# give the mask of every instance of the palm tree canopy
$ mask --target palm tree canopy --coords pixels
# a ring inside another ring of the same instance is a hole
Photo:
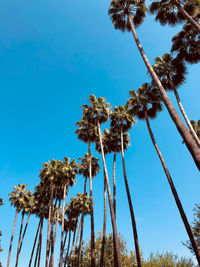
[[[172,38],[172,43],[171,52],[173,52],[177,53],[177,58],[180,62],[184,60],[191,64],[196,63],[200,61],[200,35],[196,28],[195,28],[191,25],[188,23],[186,23],[181,31]]]
[[[136,0],[138,1],[132,0],[112,0],[110,4],[110,9],[109,7],[108,13],[110,16],[115,28],[121,30],[122,32],[126,31],[124,30],[131,31],[131,29],[128,20],[128,15],[132,16],[133,23],[135,27],[137,27],[141,25],[146,15],[147,8],[144,0]]]
[[[161,57],[156,57],[154,61],[155,61],[156,64],[153,65],[153,68],[156,73],[161,80],[162,83],[165,89],[173,90],[172,89],[168,79],[170,79],[173,83],[175,87],[175,88],[179,86],[184,83],[185,79],[186,71],[186,67],[184,63],[176,58],[173,58],[170,54],[166,53]]]
[[[90,177],[89,176],[89,168],[90,158],[88,153],[85,153],[83,158],[79,158],[79,160],[82,162],[79,164],[79,168],[78,170],[79,174],[81,174],[86,178]],[[92,177],[94,178],[99,173],[100,169],[99,163],[98,165],[99,159],[94,157],[93,156],[91,153],[91,165]]]
[[[160,22],[161,25],[165,25],[167,24],[171,26],[173,26],[181,22],[186,20],[186,19],[180,12],[177,7],[176,2],[175,0],[162,0],[160,1],[156,1],[152,2],[149,9],[150,13],[154,14],[156,15],[155,20]],[[199,5],[198,1],[192,0],[181,0],[181,2],[182,6],[185,10],[190,16],[194,16],[199,9]]]
[[[135,93],[134,89],[129,92],[130,96],[130,98],[127,103],[128,106],[129,104],[130,110],[134,116],[136,116],[140,119],[144,119],[145,117],[145,112],[147,112],[148,117],[152,118],[152,119],[156,117],[157,113],[158,112],[162,110],[162,102],[161,104],[162,99],[159,90],[154,86],[147,83],[144,83]]]
[[[96,138],[96,131],[94,126],[93,128],[93,125],[87,122],[86,118],[83,116],[80,121],[76,122],[76,126],[79,127],[75,132],[78,136],[78,140],[79,139],[86,143],[89,141],[92,142],[94,142]]]
[[[194,120],[189,121],[191,122],[192,126],[194,129],[199,139],[200,139],[200,121],[199,119],[196,123]]]

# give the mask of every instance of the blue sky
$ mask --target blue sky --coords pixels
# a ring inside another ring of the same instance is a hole
[[[74,133],[75,123],[81,116],[80,106],[87,102],[89,95],[104,96],[112,106],[123,105],[127,101],[129,89],[136,89],[143,83],[149,80],[145,66],[137,50],[131,34],[116,31],[107,15],[108,1],[75,1],[63,0],[23,1],[0,0],[0,80],[1,96],[0,115],[1,123],[0,140],[1,144],[0,165],[0,195],[4,200],[5,205],[1,207],[1,217],[0,228],[3,233],[1,240],[3,251],[0,256],[3,267],[6,263],[9,243],[15,210],[9,206],[8,195],[12,190],[12,186],[21,183],[26,183],[32,192],[39,181],[38,174],[43,162],[53,159],[63,159],[64,156],[77,159],[87,152],[87,146],[77,139]],[[146,258],[150,251],[172,251],[180,256],[193,256],[180,242],[187,240],[186,233],[173,199],[162,168],[148,134],[145,122],[138,120],[131,131],[131,146],[125,156],[129,183],[137,222],[140,246]],[[192,159],[168,114],[165,108],[151,124],[157,141],[170,171],[188,217],[192,221],[194,204],[199,202],[199,188],[200,184],[199,173]],[[180,27],[171,28],[161,26],[155,22],[153,17],[148,15],[144,23],[137,31],[142,44],[151,63],[156,56],[160,56],[170,50],[172,36],[179,31]],[[118,230],[125,238],[129,249],[133,249],[133,242],[130,218],[123,180],[120,155],[117,155],[117,218]],[[200,78],[198,65],[188,66],[187,82],[179,91],[183,104],[190,118],[195,120],[199,119],[199,90]],[[101,230],[103,221],[103,171],[93,182],[95,207],[95,231]],[[32,218],[29,227],[19,266],[26,266],[29,256],[38,219]],[[77,177],[78,181],[75,187],[70,191],[69,198],[83,189],[83,177]],[[85,239],[90,236],[89,216],[86,220]],[[11,262],[12,267],[15,261],[16,239],[15,237]],[[110,179],[111,175],[112,157],[107,157]],[[108,232],[111,231],[110,217],[108,216]],[[170,97],[176,106],[174,96],[170,92]],[[18,223],[15,234],[20,228]]]

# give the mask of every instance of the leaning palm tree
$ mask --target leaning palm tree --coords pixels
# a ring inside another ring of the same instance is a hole
[[[124,150],[126,150],[128,145],[130,145],[130,140],[129,136],[127,132],[132,126],[135,121],[135,120],[127,106],[120,106],[118,107],[114,107],[114,109],[111,115],[111,127],[112,131],[116,133],[116,136],[118,136],[117,140],[121,140],[119,141],[121,148],[122,163],[123,167],[124,179],[126,191],[131,217],[135,247],[136,254],[137,260],[137,265],[140,267],[142,266],[142,264],[139,246],[137,230],[136,223],[131,196],[127,178],[125,163],[124,154]]]
[[[12,232],[11,237],[9,249],[7,263],[7,267],[9,267],[11,254],[12,244],[15,230],[18,213],[20,212],[24,204],[25,198],[24,200],[24,196],[26,193],[26,189],[27,185],[25,184],[18,184],[18,186],[13,186],[13,188],[14,190],[9,194],[10,198],[9,199],[11,203],[16,209],[15,218]]]
[[[102,136],[101,132],[100,125],[108,120],[110,113],[111,113],[110,104],[105,102],[105,98],[103,97],[96,98],[94,95],[90,95],[89,98],[89,105],[85,104],[82,107],[83,113],[83,117],[85,121],[86,122],[93,127],[94,131],[96,131],[101,147],[101,152],[104,169],[105,176],[107,189],[109,204],[112,224],[115,242],[116,251],[117,255],[117,261],[118,267],[122,267],[122,263],[120,251],[118,236],[116,222],[113,206],[111,194],[110,186],[105,158],[102,141]]]
[[[176,53],[179,61],[185,61],[191,64],[198,63],[200,60],[200,35],[198,31],[188,23],[186,23],[183,27],[181,31],[172,38],[172,43],[171,52]]]
[[[155,148],[164,170],[174,198],[180,214],[186,230],[192,244],[197,260],[200,266],[200,253],[189,223],[183,208],[177,192],[170,174],[163,157],[161,153],[157,144],[150,125],[149,118],[155,118],[158,112],[162,110],[161,97],[159,92],[157,88],[152,86],[145,82],[136,92],[133,90],[130,91],[130,98],[127,105],[131,106],[130,110],[132,114],[136,116],[140,119],[145,119],[148,130],[153,144]]]
[[[135,28],[136,27],[141,25],[144,19],[146,12],[147,8],[144,2],[144,0],[140,0],[136,2],[133,0],[113,0],[110,4],[110,8],[108,12],[116,29],[120,29],[122,31],[132,31],[135,40],[138,48],[146,66],[152,78],[155,82],[160,92],[165,105],[169,113],[185,143],[193,158],[199,170],[200,170],[200,152],[199,148],[196,144],[191,135],[188,131],[187,128],[182,121],[179,115],[175,109],[167,94],[158,77],[152,67],[143,49],[136,33]]]
[[[177,0],[163,0],[159,1],[156,1],[151,3],[150,7],[150,11],[152,14],[156,14],[156,18],[154,18],[162,24],[160,25],[170,24],[168,25],[173,26],[183,21],[188,21],[192,26],[193,27],[200,32],[200,27],[199,23],[192,17],[198,12],[199,12],[200,5],[198,1],[192,0],[185,0],[181,1]]]
[[[172,57],[170,54],[166,53],[161,57],[156,57],[155,60],[156,64],[152,65],[156,73],[161,80],[162,83],[166,90],[171,90],[174,92],[178,105],[183,116],[194,139],[198,146],[200,147],[200,142],[194,130],[186,113],[184,109],[177,90],[178,86],[180,86],[184,81],[185,80],[186,68],[184,63],[177,59]]]

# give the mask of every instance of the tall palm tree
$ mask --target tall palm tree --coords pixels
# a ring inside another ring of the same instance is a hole
[[[198,31],[188,23],[185,23],[181,31],[172,38],[172,43],[171,52],[176,53],[179,61],[185,61],[191,64],[198,63],[200,60],[200,35]]]
[[[110,105],[110,104],[105,102],[105,98],[103,97],[96,98],[94,95],[90,95],[89,100],[89,104],[91,105],[84,104],[82,107],[84,120],[90,125],[92,125],[94,130],[97,133],[101,147],[101,152],[104,169],[105,176],[109,203],[112,224],[115,241],[116,252],[117,254],[117,259],[118,267],[122,267],[122,263],[119,244],[117,229],[115,217],[112,200],[110,186],[105,158],[102,141],[102,136],[101,132],[100,125],[101,124],[107,121],[111,112]]]
[[[117,140],[118,139],[121,146],[122,166],[123,164],[124,179],[127,197],[129,205],[129,209],[130,211],[134,238],[137,261],[138,266],[141,267],[142,265],[141,257],[140,252],[138,238],[136,223],[131,196],[127,178],[125,163],[124,154],[124,150],[126,150],[128,145],[130,145],[130,138],[127,132],[132,126],[135,121],[135,120],[127,106],[120,106],[118,107],[114,107],[114,109],[111,115],[111,128],[118,136]]]
[[[12,244],[15,230],[18,213],[20,212],[24,203],[24,197],[26,190],[27,185],[25,184],[18,184],[18,186],[13,186],[13,190],[14,189],[9,195],[10,196],[9,200],[11,203],[16,209],[15,218],[12,232],[11,236],[9,249],[7,263],[7,267],[9,267],[11,254]]]
[[[163,0],[159,1],[156,1],[151,3],[150,7],[150,11],[152,14],[156,14],[156,18],[155,19],[161,23],[161,25],[169,24],[169,25],[173,26],[183,21],[188,21],[192,26],[193,27],[200,32],[200,26],[198,23],[193,17],[196,13],[197,12],[199,12],[200,5],[198,1],[188,0],[181,1],[177,0]]]
[[[135,40],[140,53],[149,72],[152,78],[155,82],[160,92],[165,105],[169,113],[185,143],[193,158],[199,170],[200,170],[200,151],[197,145],[188,131],[187,128],[182,121],[179,115],[175,109],[167,94],[158,77],[152,67],[143,49],[136,33],[135,28],[136,27],[141,25],[144,19],[146,12],[147,8],[143,0],[140,0],[136,2],[133,0],[113,0],[110,5],[110,8],[108,12],[116,29],[120,29],[122,31],[132,31],[133,36]]]
[[[87,123],[87,122],[83,116],[81,119],[81,120],[76,123],[76,126],[79,127],[75,132],[78,136],[78,140],[79,139],[88,144],[89,165],[89,172],[90,192],[90,196],[92,197],[91,202],[91,267],[95,267],[95,240],[94,221],[94,212],[92,203],[93,203],[92,183],[92,176],[91,159],[92,155],[91,154],[91,142],[94,142],[96,137],[96,135],[95,131],[91,125]]]
[[[194,130],[186,113],[184,109],[178,93],[177,88],[179,86],[183,83],[185,79],[186,69],[185,64],[179,60],[175,58],[175,60],[170,54],[166,53],[161,57],[156,57],[155,60],[156,64],[152,65],[156,73],[161,80],[161,81],[163,85],[166,90],[171,90],[174,92],[178,105],[183,116],[194,139],[198,146],[200,147],[200,142]]]
[[[171,190],[183,222],[188,235],[192,244],[198,262],[200,265],[200,253],[196,242],[190,226],[183,208],[177,192],[170,174],[163,157],[161,153],[157,144],[150,125],[149,118],[155,118],[158,112],[162,110],[161,97],[159,92],[157,88],[152,86],[145,82],[136,92],[133,90],[130,91],[130,98],[127,104],[131,106],[130,112],[136,116],[140,119],[145,119],[148,130],[153,144],[155,148],[162,165],[168,181]]]

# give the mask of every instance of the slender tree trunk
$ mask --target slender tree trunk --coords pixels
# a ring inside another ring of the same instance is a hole
[[[23,212],[22,211],[21,223],[19,236],[17,250],[16,262],[15,267],[19,266],[18,265],[19,253],[20,244],[21,242],[21,238],[23,226],[24,217],[25,213]]]
[[[34,265],[34,267],[36,267],[38,259],[39,253],[39,239],[38,242],[36,253]]]
[[[76,239],[75,245],[74,254],[77,254],[75,255],[78,256],[78,249],[77,251],[79,237],[81,229],[82,221],[81,219],[80,221],[77,234]],[[77,257],[77,261],[78,261],[78,257]]]
[[[66,241],[68,233],[68,230],[65,234],[65,236],[63,244],[63,250],[65,247]]]
[[[125,164],[124,155],[124,147],[123,134],[123,130],[122,125],[124,124],[121,124],[121,149],[122,163],[123,167],[124,179],[126,190],[127,197],[129,205],[129,209],[130,211],[132,224],[133,232],[134,237],[135,247],[137,262],[138,267],[141,267],[142,265],[142,263],[140,253],[138,237],[136,223],[133,207],[130,192],[127,177]]]
[[[30,259],[28,267],[30,267],[32,262],[34,252],[37,239],[39,231],[41,224],[41,218],[38,224],[38,228],[37,229],[35,238],[32,250]]]
[[[56,235],[57,235],[58,221],[59,213],[60,209],[61,199],[59,199],[59,203],[56,217],[56,226],[54,236],[54,246],[55,248]]]
[[[132,17],[129,13],[128,17],[129,23],[135,40],[137,45],[145,64],[153,79],[157,85],[160,91],[165,105],[180,134],[181,135],[197,166],[200,171],[200,151],[198,147],[193,139],[191,135],[188,131],[174,107],[160,81],[152,67],[147,58],[136,33],[132,20]]]
[[[84,223],[84,215],[85,217],[84,209],[82,214],[81,221],[82,221],[81,228],[80,239],[78,251],[78,262],[77,266],[79,267],[80,265],[81,256],[82,248],[83,231]],[[84,196],[86,193],[87,178],[87,176],[85,179],[84,186]],[[84,200],[83,206],[85,205],[85,201]]]
[[[172,89],[173,89],[177,102],[181,112],[187,124],[193,138],[198,146],[199,148],[200,146],[200,141],[191,124],[184,109],[181,101],[177,90],[174,85],[173,81],[168,77],[168,80]]]
[[[49,256],[50,248],[50,234],[49,236],[50,228],[50,222],[52,214],[52,204],[51,204],[53,201],[53,194],[54,188],[52,183],[51,182],[50,189],[50,193],[49,208],[48,220],[47,235],[47,239],[46,252],[46,256],[45,267],[48,267]]]
[[[200,25],[192,18],[180,4],[178,0],[174,0],[175,4],[177,7],[179,11],[186,19],[189,23],[193,26],[200,32]]]
[[[74,232],[72,244],[70,255],[70,259],[71,258],[73,254],[73,250],[75,241],[76,234],[77,224],[76,225]]]
[[[51,253],[50,258],[49,267],[54,267],[54,231],[55,213],[57,202],[58,199],[56,198],[55,204],[53,207],[53,202],[51,203],[52,207],[51,208],[53,212],[52,211],[51,222],[51,230],[50,237],[51,249]]]
[[[91,221],[91,267],[95,267],[95,240],[94,223],[94,217],[93,200],[92,183],[92,173],[91,158],[91,154],[90,141],[88,141],[88,145],[89,161],[89,176],[90,192],[90,199],[91,197],[90,204]]]
[[[65,260],[64,267],[66,267],[66,266],[68,259],[69,252],[71,237],[71,231],[69,231],[69,235],[68,246]]]
[[[114,211],[112,200],[110,185],[108,175],[105,159],[104,151],[103,150],[102,139],[100,127],[99,120],[97,123],[99,139],[101,148],[101,152],[102,158],[105,174],[107,189],[109,203],[111,218],[113,230],[113,235],[115,239],[115,244],[117,255],[117,257],[118,267],[122,267],[122,263],[120,249],[118,237],[118,235],[116,223]]]
[[[41,221],[40,233],[39,238],[39,250],[38,263],[37,267],[40,267],[40,263],[41,253],[42,243],[42,239],[43,225],[44,219],[42,216]]]
[[[14,223],[12,232],[11,237],[9,249],[8,258],[7,263],[7,267],[9,267],[10,261],[11,252],[13,239],[16,225],[17,218],[18,214],[18,210],[16,208],[16,211]]]
[[[188,235],[195,254],[199,265],[200,267],[200,252],[197,244],[190,226],[183,208],[177,192],[172,179],[169,172],[165,162],[159,149],[156,142],[152,131],[150,125],[148,118],[147,112],[145,112],[145,118],[148,130],[153,144],[157,152],[158,156],[160,160],[164,170],[169,184],[173,195],[180,214],[186,230]]]
[[[106,235],[106,210],[107,212],[106,205],[106,185],[105,170],[104,173],[104,212],[103,227],[102,243],[101,252],[100,263],[100,267],[103,267],[104,265],[104,253],[105,249]]]
[[[116,152],[114,152],[113,165],[113,205],[115,216],[115,221],[116,219],[116,174],[115,176],[116,172],[115,174],[116,164]],[[118,267],[117,262],[116,250],[115,245],[115,239],[113,234],[113,240],[114,256],[114,267]]]
[[[66,191],[66,184],[64,184],[63,195],[63,200],[62,215],[62,219],[61,232],[61,236],[60,251],[60,258],[59,267],[62,267],[63,255],[63,241],[64,225],[64,219],[65,207]]]

